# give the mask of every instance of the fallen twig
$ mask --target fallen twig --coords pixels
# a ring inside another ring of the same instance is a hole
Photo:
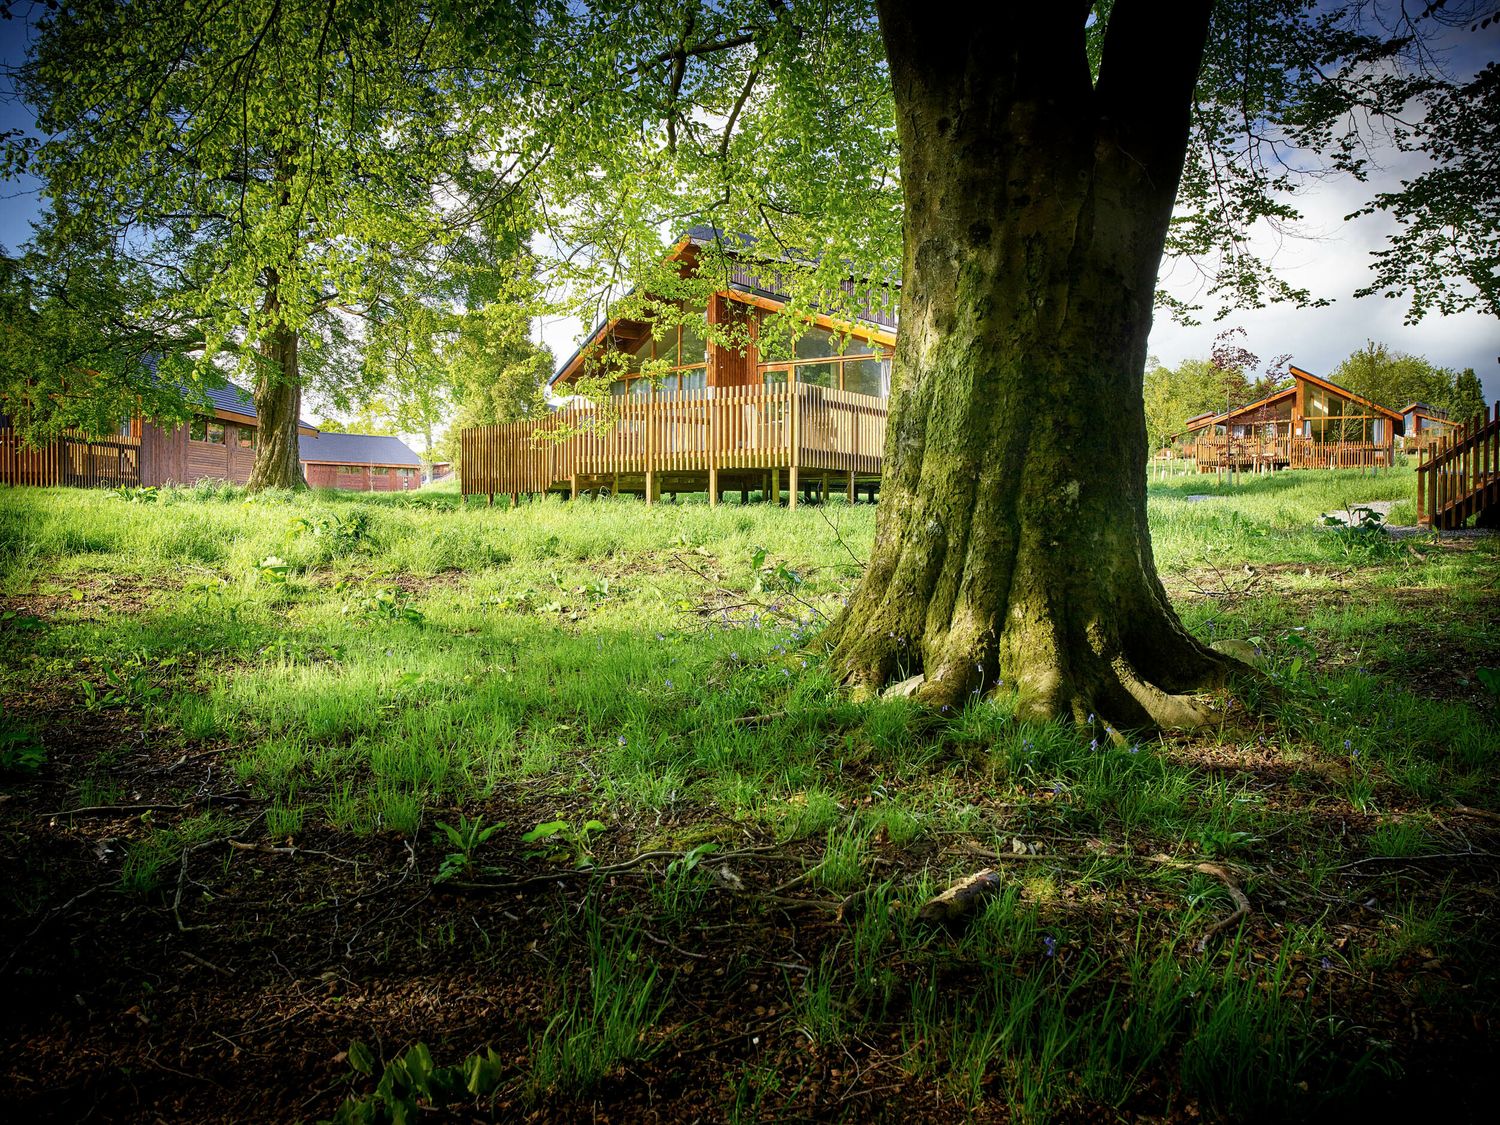
[[[1228,870],[1222,865],[1206,861],[1197,862],[1178,860],[1162,854],[1144,857],[1154,863],[1207,874],[1217,879],[1224,885],[1236,907],[1233,912],[1213,925],[1202,935],[1196,947],[1199,952],[1203,951],[1212,938],[1250,914],[1251,906],[1248,898]]]
[[[1500,814],[1489,810],[1476,808],[1455,802],[1450,807],[1450,811],[1463,815],[1495,822],[1500,822]]]
[[[503,883],[495,883],[454,880],[438,884],[438,888],[474,893],[500,893],[525,889],[580,876],[605,876],[628,872],[653,860],[669,858],[675,860],[683,858],[688,852],[669,850],[652,850],[614,864],[561,869],[545,874]],[[766,845],[713,854],[713,862],[718,863],[754,855],[764,855],[777,849],[778,845]]]

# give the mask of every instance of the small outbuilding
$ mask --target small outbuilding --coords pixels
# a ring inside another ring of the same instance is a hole
[[[422,470],[420,457],[398,438],[390,436],[322,432],[312,436],[303,434],[299,439],[299,453],[305,477],[310,487],[373,491],[407,491],[421,488]]]

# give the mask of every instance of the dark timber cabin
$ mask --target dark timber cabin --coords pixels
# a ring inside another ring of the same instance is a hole
[[[0,415],[0,483],[97,487],[190,485],[204,479],[244,484],[249,480],[259,443],[257,414],[250,394],[231,383],[205,391],[209,412],[198,413],[187,423],[166,427],[139,416],[123,420],[115,433],[91,437],[69,434],[39,449],[22,446],[5,418]],[[299,418],[299,458],[310,486],[371,491],[405,491],[421,487],[421,462],[415,453],[396,437],[324,433]]]
[[[258,444],[258,422],[253,400],[246,391],[231,382],[221,387],[206,390],[207,411],[198,413],[187,423],[165,427],[138,415],[122,421],[114,434],[91,436],[68,434],[41,448],[23,447],[5,419],[0,418],[0,483],[94,487],[189,485],[206,478],[241,484],[248,482]],[[299,418],[298,435],[315,436],[318,429]]]
[[[853,322],[814,313],[791,358],[774,360],[760,354],[759,325],[788,302],[772,278],[735,259],[724,287],[715,292],[703,312],[708,325],[747,325],[750,344],[743,350],[718,346],[690,327],[669,326],[658,340],[649,322],[612,317],[600,322],[548,383],[561,408],[544,418],[464,430],[462,437],[461,481],[464,494],[518,496],[558,489],[574,496],[586,491],[637,494],[650,504],[663,493],[706,492],[714,505],[725,491],[760,492],[779,501],[784,486],[794,507],[800,491],[821,496],[837,488],[853,500],[861,488],[873,495],[879,480],[896,329],[895,286],[873,286],[873,299]],[[603,371],[619,372],[610,385],[609,422],[598,426],[595,405],[567,395],[569,383]],[[668,256],[686,272],[695,269],[701,247],[718,238],[713,228],[694,227]],[[649,359],[664,364],[666,373],[660,380],[641,376],[641,364]],[[624,364],[600,366],[607,352],[623,354]],[[549,429],[567,436],[547,439]]]

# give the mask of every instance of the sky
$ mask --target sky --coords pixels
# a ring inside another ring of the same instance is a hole
[[[1348,222],[1342,220],[1379,190],[1396,184],[1400,169],[1393,167],[1361,184],[1339,179],[1315,183],[1299,201],[1305,216],[1297,237],[1275,246],[1274,266],[1288,281],[1334,301],[1330,307],[1311,309],[1277,306],[1235,312],[1219,323],[1208,319],[1198,326],[1181,326],[1159,311],[1150,339],[1149,354],[1169,366],[1211,353],[1215,336],[1229,326],[1245,328],[1244,345],[1264,358],[1289,352],[1295,365],[1317,374],[1329,374],[1342,360],[1370,340],[1456,370],[1471,366],[1480,376],[1488,401],[1500,400],[1500,321],[1475,313],[1451,316],[1430,315],[1415,326],[1403,323],[1408,302],[1377,297],[1353,298],[1353,291],[1369,280],[1370,251],[1380,248],[1392,221],[1379,215]],[[26,241],[40,206],[35,182],[0,181],[0,246],[13,251]],[[533,337],[550,346],[559,362],[572,353],[585,326],[570,318],[551,318],[535,323]],[[1467,69],[1500,54],[1499,22],[1487,31],[1465,36],[1458,67]],[[23,57],[28,29],[24,19],[0,20],[0,67],[16,64]],[[32,116],[0,79],[0,130],[33,127]],[[1190,267],[1165,263],[1160,285],[1177,297],[1194,298],[1197,277]]]

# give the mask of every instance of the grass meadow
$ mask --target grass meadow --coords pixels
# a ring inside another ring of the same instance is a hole
[[[0,876],[6,1078],[27,1118],[401,1121],[420,1111],[457,1120],[1019,1120],[1345,1117],[1409,1105],[1457,1119],[1480,1114],[1495,1026],[1500,541],[1321,527],[1320,513],[1393,499],[1392,523],[1412,522],[1413,474],[1397,470],[1161,480],[1150,497],[1157,564],[1186,624],[1204,640],[1249,642],[1265,666],[1210,730],[1099,745],[1069,726],[1017,723],[1004,696],[938,715],[899,701],[852,702],[828,673],[818,635],[858,577],[875,529],[870,505],[798,508],[551,498],[511,510],[464,503],[455,493],[246,495],[226,486],[129,494],[33,489],[0,492]],[[962,924],[929,925],[917,908],[952,882],[986,867],[998,873],[995,894]]]

